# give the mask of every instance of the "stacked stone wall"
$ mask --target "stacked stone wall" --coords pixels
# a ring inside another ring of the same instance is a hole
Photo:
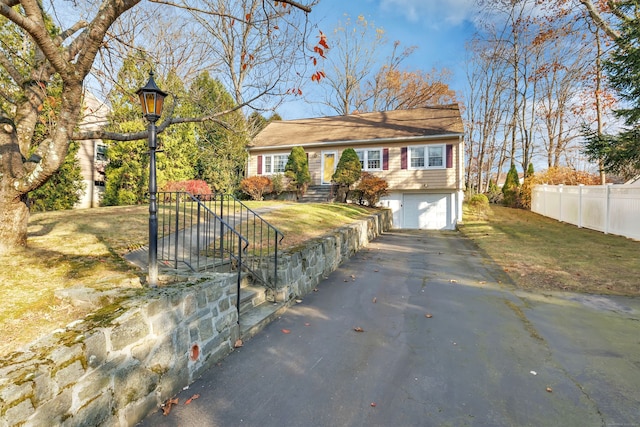
[[[161,404],[202,375],[204,371],[231,352],[239,335],[237,308],[237,275],[232,273],[193,277],[188,281],[154,289],[146,289],[135,295],[124,296],[121,300],[36,342],[23,351],[14,353],[0,360],[0,427],[29,426],[132,426],[159,408]],[[279,292],[284,300],[307,294],[343,262],[391,226],[391,212],[385,210],[361,222],[338,229],[295,250],[285,252],[279,259]]]

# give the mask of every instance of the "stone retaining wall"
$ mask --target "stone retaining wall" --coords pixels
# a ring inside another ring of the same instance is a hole
[[[239,334],[238,319],[235,307],[237,275],[233,274],[210,274],[158,289],[144,289],[136,295],[129,295],[80,321],[75,322],[33,344],[25,351],[12,354],[0,360],[0,427],[27,426],[132,426],[159,407],[162,403],[199,377],[205,370],[231,352]],[[279,291],[283,298],[302,296],[313,289],[322,279],[370,241],[391,226],[391,211],[382,211],[365,221],[339,229],[296,250],[284,254],[279,261],[281,287]]]

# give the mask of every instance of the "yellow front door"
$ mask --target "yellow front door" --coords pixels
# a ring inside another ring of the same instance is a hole
[[[332,176],[335,170],[335,166],[336,152],[327,152],[323,154],[323,175],[322,184],[330,184],[332,180]]]

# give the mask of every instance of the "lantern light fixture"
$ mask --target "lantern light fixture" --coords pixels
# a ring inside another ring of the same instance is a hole
[[[138,90],[137,93],[139,97],[144,117],[150,122],[154,122],[158,120],[162,114],[164,99],[168,94],[160,89],[155,82],[153,78],[154,74],[151,70],[149,74],[149,79],[146,85]]]

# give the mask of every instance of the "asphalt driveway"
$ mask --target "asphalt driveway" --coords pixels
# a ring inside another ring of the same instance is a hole
[[[144,420],[143,426],[505,426],[640,426],[640,300],[592,296],[531,294],[514,290],[499,269],[456,232],[394,231],[382,236],[323,281],[317,289],[180,394],[178,403],[166,417],[160,411]]]

